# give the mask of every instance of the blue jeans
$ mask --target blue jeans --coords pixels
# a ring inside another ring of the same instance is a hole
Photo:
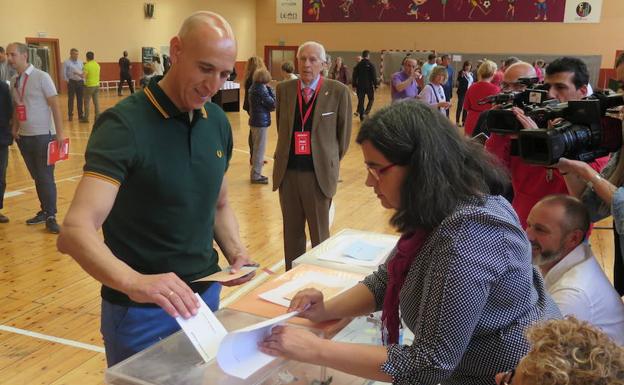
[[[162,339],[167,337],[180,329],[176,320],[159,307],[131,307],[114,304],[102,299],[101,312],[101,330],[104,340],[107,364],[110,367],[147,348]],[[219,299],[222,285],[214,283],[200,295],[212,311],[216,311],[219,306]]]
[[[54,177],[54,165],[47,166],[47,153],[48,143],[56,137],[49,134],[44,135],[26,136],[21,136],[17,143],[28,170],[31,176],[35,182],[36,190],[40,203],[41,210],[49,216],[54,216],[57,211],[56,201],[57,199],[57,192]]]

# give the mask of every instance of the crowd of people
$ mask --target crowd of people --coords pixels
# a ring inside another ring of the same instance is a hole
[[[559,57],[544,68],[509,57],[500,67],[486,58],[474,68],[468,60],[455,75],[448,55],[429,55],[425,64],[408,55],[390,81],[392,104],[372,112],[379,77],[366,49],[351,72],[340,57],[330,64],[324,45],[311,40],[300,45],[296,54],[298,74],[290,61],[281,65],[283,78],[273,90],[271,75],[260,57],[248,59],[244,79],[244,109],[249,115],[250,183],[270,184],[263,171],[268,131],[274,110],[277,135],[272,180],[282,211],[285,268],[306,251],[306,224],[313,247],[329,237],[329,208],[338,188],[340,163],[350,146],[353,121],[352,91],[357,97],[356,115],[362,121],[356,137],[367,174],[365,183],[392,214],[390,222],[402,236],[386,262],[357,285],[328,301],[314,288],[296,293],[289,309],[314,322],[358,316],[381,310],[381,346],[350,344],[323,339],[302,328],[276,326],[260,345],[262,352],[335,368],[368,379],[404,384],[624,384],[624,312],[620,232],[624,233],[624,157],[618,152],[586,162],[562,157],[551,168],[527,163],[518,154],[517,136],[491,133],[486,123],[490,111],[507,107],[483,100],[500,92],[524,92],[530,79],[543,80],[551,97],[561,102],[581,100],[591,94],[587,67],[579,58]],[[189,318],[198,311],[197,292],[213,311],[219,307],[220,284],[192,281],[219,270],[215,241],[234,272],[254,261],[241,239],[236,215],[229,202],[226,173],[233,151],[232,131],[226,114],[209,100],[232,74],[238,47],[232,28],[221,15],[199,11],[186,19],[170,43],[171,67],[153,75],[143,88],[102,113],[97,102],[98,66],[91,51],[83,64],[74,48],[63,68],[69,91],[68,118],[72,118],[74,98],[79,120],[89,120],[89,99],[94,101],[96,120],[86,149],[84,172],[61,229],[56,222],[56,191],[53,165],[42,164],[41,153],[51,140],[62,142],[65,137],[56,88],[47,74],[29,65],[26,46],[17,42],[7,45],[8,64],[15,70],[10,87],[0,81],[0,125],[9,129],[0,132],[0,165],[6,173],[6,147],[15,139],[37,188],[41,209],[28,224],[44,223],[51,232],[60,232],[57,246],[102,284],[101,325],[109,367],[178,330],[175,317]],[[615,289],[593,255],[588,237],[593,222],[612,215],[616,237]],[[525,130],[539,125],[519,107],[507,109]],[[126,52],[119,62],[122,80],[128,79],[130,67]],[[458,104],[454,123],[448,118],[456,81]],[[414,342],[406,344],[398,337],[403,326],[414,333]],[[624,81],[624,54],[616,62],[618,81]],[[177,154],[171,157],[157,156],[155,149],[166,147]],[[235,287],[254,278],[251,274],[226,283]],[[469,138],[479,132],[490,136],[484,145]],[[0,75],[11,72],[0,66]]]

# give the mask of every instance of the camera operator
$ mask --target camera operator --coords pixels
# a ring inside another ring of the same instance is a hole
[[[552,194],[568,194],[568,190],[562,176],[554,169],[525,163],[519,156],[517,149],[517,137],[513,135],[504,135],[493,134],[486,143],[486,148],[497,156],[510,171],[514,195],[512,205],[516,211],[523,227],[526,228],[526,219],[532,207],[543,197]],[[566,102],[572,100],[579,100],[588,95],[588,85],[589,77],[586,65],[580,60],[576,58],[562,57],[552,62],[546,69],[545,83],[550,85],[549,95],[561,102]],[[519,78],[536,78],[535,68],[530,64],[525,62],[517,62],[506,69],[501,85],[504,91],[524,91],[527,87],[525,83],[520,82]],[[513,106],[512,111],[524,128],[537,128],[537,124],[519,108]],[[594,169],[599,170],[606,164],[607,159],[600,158],[591,164]]]
[[[610,215],[613,215],[614,225],[615,254],[614,259],[614,286],[620,295],[624,295],[624,262],[622,258],[624,241],[624,159],[621,149],[612,155],[604,169],[599,173],[593,168],[584,162],[561,158],[556,166],[564,178],[570,194],[580,198],[589,210],[592,222],[600,220]],[[620,85],[620,91],[624,80],[624,53],[616,60],[616,79]]]

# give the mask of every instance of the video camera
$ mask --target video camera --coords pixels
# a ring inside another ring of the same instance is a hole
[[[491,103],[499,106],[498,108],[487,111],[486,123],[489,131],[501,134],[512,134],[524,129],[511,110],[512,107],[517,107],[523,110],[527,115],[534,109],[545,105],[545,103],[557,103],[555,99],[550,98],[548,91],[551,85],[545,84],[537,84],[538,78],[535,77],[531,78],[519,78],[517,84],[524,84],[527,88],[522,91],[516,91],[504,92],[484,98],[477,103],[481,105]]]
[[[610,109],[624,105],[624,94],[618,94],[608,91],[595,91],[593,95],[581,100],[537,107],[526,113],[536,121],[546,122],[558,118],[562,120],[551,128],[527,129],[520,131],[518,138],[520,156],[528,163],[551,165],[555,163],[562,157],[589,162],[599,157],[605,156],[621,148],[622,142],[622,120],[610,116]]]

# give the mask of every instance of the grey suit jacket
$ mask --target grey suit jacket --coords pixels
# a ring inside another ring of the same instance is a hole
[[[326,197],[331,198],[335,196],[339,172],[339,163],[349,147],[352,124],[352,109],[350,92],[348,88],[340,82],[325,78],[316,99],[312,120],[311,146],[312,156],[316,178],[321,190]],[[280,186],[287,168],[290,149],[292,145],[293,127],[297,102],[297,92],[298,80],[289,80],[278,84],[276,91],[276,117],[278,133],[278,139],[274,157],[273,180],[273,191],[277,190]]]

